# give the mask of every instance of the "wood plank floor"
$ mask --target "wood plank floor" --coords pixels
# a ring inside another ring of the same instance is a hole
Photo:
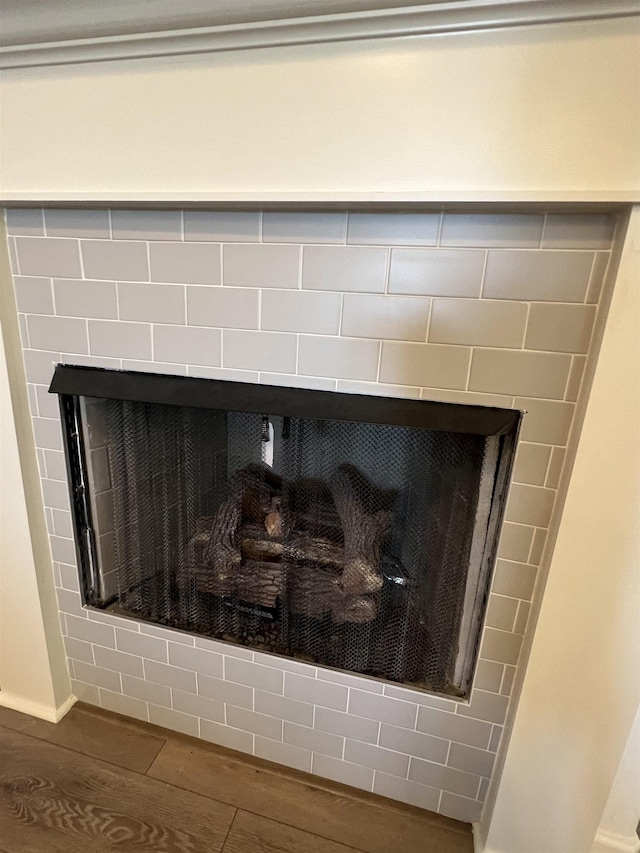
[[[57,726],[0,707],[0,853],[107,853],[311,853],[473,853],[470,826],[250,757],[107,712],[79,704]]]

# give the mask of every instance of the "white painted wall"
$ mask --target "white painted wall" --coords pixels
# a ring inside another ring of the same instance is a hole
[[[272,198],[376,198],[569,200],[573,199],[640,199],[640,18],[444,35],[221,53],[209,56],[102,63],[4,72],[2,83],[0,153],[3,198],[174,199]]]
[[[640,708],[637,714],[603,814],[601,818],[595,843],[590,853],[609,853],[614,850],[636,853],[640,850],[640,839],[637,833],[637,828],[640,824]]]
[[[590,850],[640,703],[640,457],[638,451],[640,416],[640,205],[633,210],[554,553],[493,813],[486,809],[480,833],[486,837],[486,853],[586,853]]]
[[[59,720],[73,703],[62,642],[37,468],[17,333],[17,320],[8,263],[4,223],[0,222],[0,400],[0,704],[51,721]],[[14,377],[12,397],[9,375]],[[22,460],[19,453],[19,442],[22,446]]]

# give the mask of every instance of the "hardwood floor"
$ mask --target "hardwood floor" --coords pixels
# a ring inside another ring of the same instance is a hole
[[[107,853],[288,853],[473,853],[470,826],[322,779],[294,771],[142,723],[78,704],[57,726],[0,707],[0,853]]]

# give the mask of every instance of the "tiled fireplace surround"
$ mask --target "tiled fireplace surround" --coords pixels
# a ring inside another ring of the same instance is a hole
[[[498,750],[581,385],[614,238],[615,216],[602,214],[330,213],[15,209],[6,216],[28,387],[63,633],[74,694],[83,701],[467,821],[479,819]],[[71,363],[353,392],[505,406],[526,410],[471,701],[454,701],[84,609],[80,599],[57,400],[46,392],[55,362]]]

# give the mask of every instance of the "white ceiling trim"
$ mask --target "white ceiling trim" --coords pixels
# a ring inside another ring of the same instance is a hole
[[[0,48],[0,68],[8,69],[164,56],[197,54],[270,47],[460,32],[507,27],[636,16],[640,15],[639,0],[508,0],[447,0],[426,5],[361,12],[166,31],[107,36],[32,44],[11,45]]]

